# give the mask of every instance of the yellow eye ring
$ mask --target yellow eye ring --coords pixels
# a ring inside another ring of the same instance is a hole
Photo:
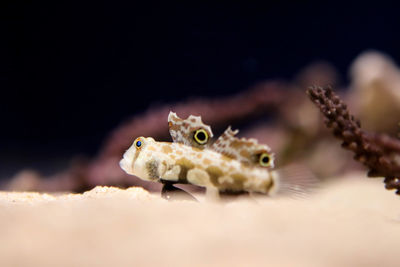
[[[202,129],[199,129],[195,131],[194,135],[194,139],[198,144],[202,145],[206,144],[209,138],[209,136],[206,130]]]
[[[271,155],[269,153],[265,153],[265,152],[261,154],[260,153],[259,160],[259,164],[264,167],[271,167],[273,163],[273,159]]]
[[[137,138],[134,143],[136,148],[138,149],[142,149],[141,148],[143,144],[142,140],[139,138]]]

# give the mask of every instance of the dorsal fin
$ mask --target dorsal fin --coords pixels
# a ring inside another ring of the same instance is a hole
[[[261,155],[266,154],[269,156],[269,160],[268,167],[274,167],[274,156],[270,149],[267,145],[259,144],[256,139],[238,138],[234,136],[240,131],[238,130],[233,131],[230,126],[229,126],[221,136],[215,141],[211,147],[211,149],[222,154],[226,156],[237,160],[247,164],[259,164],[260,158]]]
[[[210,126],[203,123],[200,116],[195,116],[191,115],[186,119],[184,120],[178,117],[176,113],[170,111],[168,118],[169,131],[172,138],[174,142],[181,143],[199,148],[203,148],[208,146],[213,135]]]

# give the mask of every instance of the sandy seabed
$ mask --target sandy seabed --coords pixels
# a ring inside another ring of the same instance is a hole
[[[368,179],[356,173],[337,182],[323,185],[321,189],[305,199],[275,198],[252,200],[240,200],[222,204],[182,201],[169,202],[140,188],[119,189],[110,187],[98,187],[83,194],[50,195],[46,194],[0,192],[0,266],[196,266],[399,266],[400,232],[400,197],[384,189],[381,179]]]

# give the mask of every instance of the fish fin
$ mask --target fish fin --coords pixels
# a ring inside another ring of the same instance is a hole
[[[273,194],[282,195],[286,195],[297,198],[303,198],[307,196],[318,188],[319,183],[319,179],[312,173],[310,169],[303,165],[299,164],[292,164],[280,169],[275,171],[275,181],[276,187],[272,191]]]
[[[235,136],[240,130],[232,130],[230,125],[221,136],[212,144],[211,149],[226,156],[244,163],[247,164],[259,164],[260,159],[260,155],[264,153],[269,156],[269,163],[264,167],[274,168],[274,155],[271,150],[267,145],[259,144],[257,140],[252,138],[251,139],[241,138],[240,139]]]
[[[191,146],[199,148],[203,148],[208,146],[213,135],[210,126],[203,123],[200,116],[195,116],[191,115],[185,120],[178,117],[176,113],[170,112],[168,117],[168,121],[169,131],[172,138],[173,142],[180,143]]]
[[[209,202],[219,202],[220,200],[220,193],[218,189],[218,188],[211,186],[207,187],[206,188],[206,201]]]

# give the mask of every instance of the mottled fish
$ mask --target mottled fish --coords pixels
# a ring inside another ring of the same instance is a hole
[[[283,174],[285,172],[273,170],[274,164],[274,155],[268,145],[260,144],[254,139],[236,138],[237,130],[233,130],[229,126],[221,136],[213,142],[212,139],[213,135],[210,127],[202,122],[201,117],[191,115],[185,120],[178,117],[176,113],[170,112],[168,118],[169,132],[174,142],[159,142],[150,137],[139,137],[135,139],[132,145],[125,153],[120,163],[121,168],[127,173],[148,181],[154,181],[173,184],[177,183],[190,184],[205,187],[208,193],[217,193],[221,192],[232,193],[238,193],[245,192],[266,194],[271,195],[280,191],[286,191],[303,192],[304,187],[308,185],[312,180],[311,176],[307,177],[295,172]]]

